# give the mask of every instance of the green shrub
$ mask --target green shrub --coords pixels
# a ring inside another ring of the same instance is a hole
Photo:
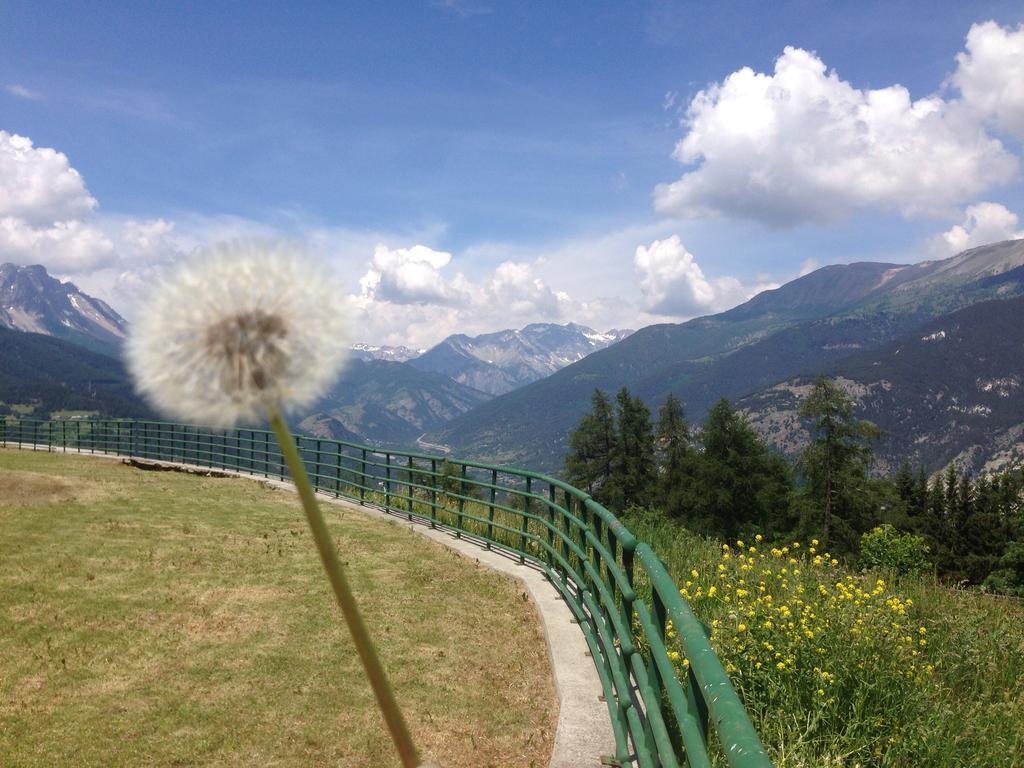
[[[900,532],[888,523],[862,534],[860,546],[860,562],[862,567],[869,570],[886,569],[902,574],[919,572],[930,567],[929,548],[923,537],[913,534]]]
[[[1024,542],[1012,541],[1008,545],[1005,553],[999,562],[1000,568],[992,572],[984,581],[984,589],[1013,596],[1024,597]]]

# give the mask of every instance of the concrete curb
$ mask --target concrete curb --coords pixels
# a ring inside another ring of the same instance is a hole
[[[431,527],[425,522],[409,521],[399,513],[389,513],[378,507],[362,504],[320,492],[318,496],[325,502],[396,523],[405,523],[414,531],[484,566],[516,580],[527,590],[540,616],[559,702],[559,715],[549,768],[596,768],[602,765],[601,757],[615,754],[615,743],[607,705],[601,699],[603,691],[585,639],[563,599],[541,571],[529,565],[521,565],[515,556],[488,549],[470,539],[456,538],[455,532]],[[129,463],[143,468],[147,466],[173,469],[208,476],[237,477],[256,481],[277,489],[294,492],[294,486],[289,482],[266,478],[235,471],[180,463],[67,449],[49,452],[73,453]]]

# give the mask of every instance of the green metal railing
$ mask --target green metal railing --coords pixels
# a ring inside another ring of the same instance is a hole
[[[735,768],[770,767],[767,755],[701,624],[654,551],[587,494],[555,478],[518,469],[416,453],[387,450],[322,438],[298,436],[295,441],[317,490],[367,504],[512,554],[521,562],[541,569],[571,609],[584,635],[599,675],[614,732],[616,752],[606,764],[644,768],[709,765],[715,753]],[[287,470],[271,433],[254,429],[222,430],[163,422],[122,420],[42,421],[16,419],[0,422],[0,444],[22,448],[88,452],[187,464],[287,480]],[[679,655],[689,661],[687,668],[673,658]]]

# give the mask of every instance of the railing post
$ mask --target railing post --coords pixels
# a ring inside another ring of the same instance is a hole
[[[562,496],[563,496],[562,529],[563,534],[561,544],[563,558],[568,564],[572,565],[572,552],[569,543],[571,540],[571,523],[569,518],[571,513],[570,498],[568,492],[563,489]],[[561,574],[563,586],[568,586],[568,573],[563,566]],[[582,593],[583,585],[577,585],[577,589],[578,593]]]
[[[554,537],[554,531],[556,523],[555,518],[556,492],[554,484],[549,484],[549,503],[547,507],[548,520],[549,524],[547,532],[547,536],[549,548],[547,553],[549,570],[553,563]]]
[[[520,564],[524,564],[529,518],[531,509],[532,477],[527,476],[526,481],[526,496],[524,500],[524,513],[522,517],[520,540],[520,553],[519,558]]]
[[[626,546],[625,543],[622,547],[622,555],[621,555],[623,570],[629,587],[631,591],[635,590],[634,557],[634,550],[632,546]],[[626,621],[626,625],[632,629],[633,625],[633,598],[623,595],[623,611]]]
[[[264,432],[264,446],[263,450],[264,460],[264,476],[269,478],[269,433]]]
[[[430,528],[436,528],[437,512],[437,486],[438,482],[437,473],[437,459],[431,458],[431,489],[430,493],[431,509],[431,517]]]
[[[361,473],[359,485],[359,496],[361,502],[365,501],[366,484],[368,481],[366,470],[367,470],[367,451],[364,447],[361,451]]]
[[[709,729],[709,714],[707,704],[698,682],[691,664],[688,670],[687,702],[689,710],[696,714],[703,740],[707,744]],[[705,635],[709,636],[708,627],[701,622]]]
[[[494,536],[494,529],[493,524],[495,512],[496,491],[497,481],[497,469],[492,469],[491,476],[491,486],[489,494],[489,502],[488,523],[486,548],[491,550],[491,541]]]
[[[465,481],[467,473],[467,468],[465,464],[461,464],[461,479],[459,483],[459,498],[457,504],[457,526],[456,537],[461,538],[464,522],[463,518],[465,501],[464,497],[466,492]]]
[[[386,461],[385,497],[385,510],[390,512],[391,506],[390,500],[391,480],[391,453],[385,453]]]
[[[321,474],[322,470],[321,465],[321,441],[318,437],[315,441],[315,468],[313,486],[319,490],[324,490],[321,486],[323,481]]]
[[[343,458],[344,456],[341,443],[337,442],[335,445],[336,471],[335,473],[336,497],[341,497]]]
[[[411,455],[409,455],[407,465],[408,469],[406,479],[407,483],[408,501],[407,499],[408,509],[407,507],[409,521],[413,521],[413,498],[414,494],[413,485],[413,459]]]

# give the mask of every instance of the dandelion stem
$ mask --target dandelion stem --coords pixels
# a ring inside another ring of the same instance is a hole
[[[391,687],[362,617],[325,523],[315,495],[291,432],[278,407],[269,407],[268,412],[269,420],[298,492],[322,562],[353,639],[355,645],[404,768],[417,768],[419,761],[416,749]]]

